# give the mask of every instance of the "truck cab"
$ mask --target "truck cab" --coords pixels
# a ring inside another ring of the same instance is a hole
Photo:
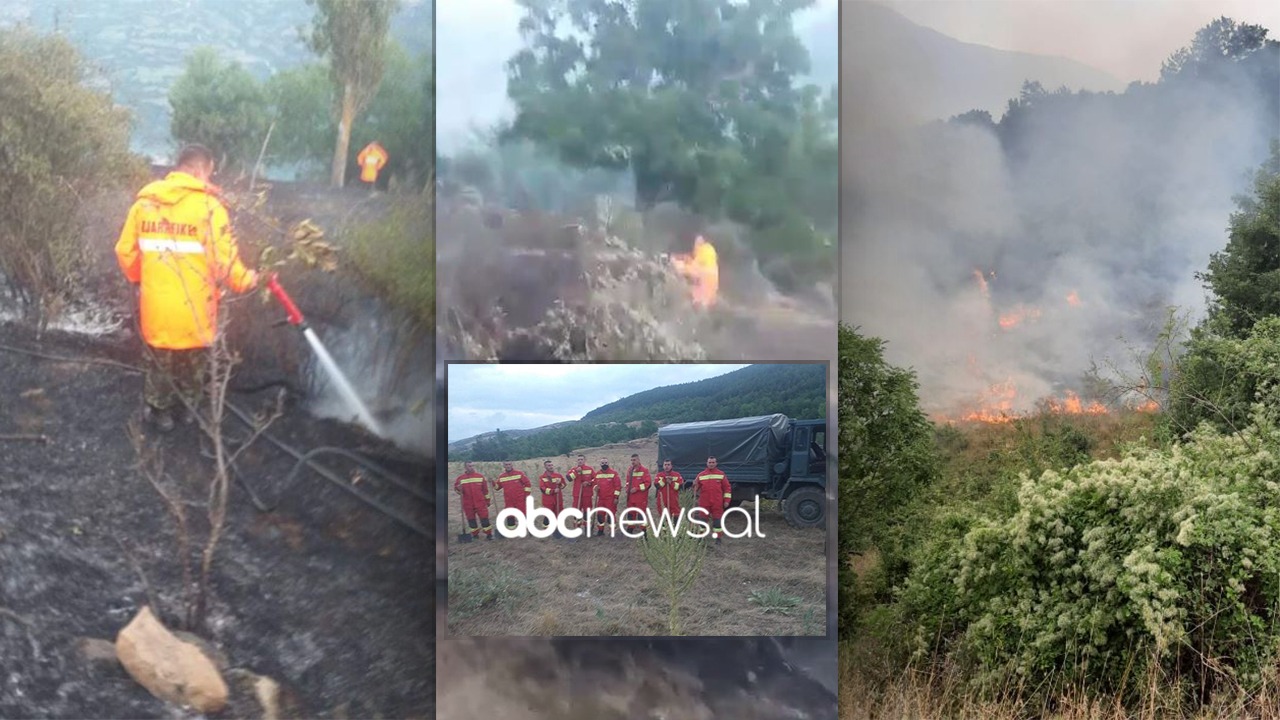
[[[701,470],[708,455],[716,455],[733,488],[732,504],[736,506],[759,498],[779,501],[785,518],[792,527],[824,527],[826,522],[827,498],[826,494],[827,428],[825,419],[794,420],[780,414],[774,415],[668,425],[659,430],[659,465],[664,460],[671,460],[674,468],[689,480]]]

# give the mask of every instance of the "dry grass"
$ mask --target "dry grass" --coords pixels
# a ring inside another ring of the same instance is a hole
[[[907,668],[883,681],[875,676],[874,660],[868,657],[869,648],[847,645],[841,649],[839,703],[841,720],[864,720],[896,718],[981,718],[985,720],[1021,720],[1025,718],[1053,718],[1057,720],[1163,720],[1168,719],[1207,720],[1211,718],[1280,718],[1280,671],[1272,674],[1257,692],[1245,693],[1235,688],[1219,693],[1207,704],[1195,706],[1171,685],[1171,679],[1153,673],[1142,679],[1136,699],[1126,704],[1119,695],[1091,696],[1082,690],[1071,689],[1047,700],[1035,699],[1023,688],[1011,688],[998,698],[987,697],[973,688],[962,671],[946,662],[930,668]]]
[[[637,540],[622,536],[581,538],[576,540],[500,539],[462,544],[456,541],[464,526],[459,495],[449,492],[449,632],[458,635],[665,635],[668,610],[652,569],[646,563]],[[815,530],[797,530],[788,526],[776,503],[760,502],[760,523],[766,537],[729,539],[710,549],[700,576],[685,599],[680,624],[688,635],[824,635],[826,610],[825,534]],[[657,445],[652,439],[585,450],[588,462],[594,465],[604,456],[617,466],[628,466],[630,453],[638,452],[647,468],[656,465]],[[513,462],[536,483],[544,458]],[[501,463],[476,463],[476,469],[492,479],[501,472]],[[741,532],[746,521],[732,517],[727,524],[728,532]],[[496,492],[490,518],[502,507],[501,492]],[[461,463],[449,463],[450,479],[462,471]],[[566,459],[551,458],[561,473],[566,470]]]

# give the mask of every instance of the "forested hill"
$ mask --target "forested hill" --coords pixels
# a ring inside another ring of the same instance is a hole
[[[563,455],[572,451],[653,436],[661,425],[677,422],[701,421],[781,413],[794,418],[808,419],[825,417],[826,378],[824,365],[755,365],[714,378],[658,388],[635,394],[593,410],[576,422],[559,424],[542,429],[490,433],[450,444],[449,460],[499,461]]]
[[[652,420],[661,423],[701,421],[781,413],[797,418],[825,418],[825,365],[755,365],[721,376],[699,381],[657,388],[632,395],[589,412],[582,418],[583,422],[602,423]]]

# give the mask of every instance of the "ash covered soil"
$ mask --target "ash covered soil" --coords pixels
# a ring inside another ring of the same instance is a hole
[[[115,663],[89,660],[79,648],[84,637],[111,640],[144,604],[152,604],[169,627],[180,624],[182,583],[173,523],[158,494],[136,467],[137,455],[125,427],[140,412],[142,377],[114,367],[61,363],[0,351],[0,435],[45,435],[48,443],[0,439],[0,717],[182,717],[184,712],[153,697]],[[285,483],[294,461],[261,438],[237,461],[247,481],[273,511],[258,512],[240,485],[233,484],[227,529],[214,566],[206,637],[233,667],[272,677],[286,687],[291,715],[310,717],[431,717],[434,713],[434,626],[430,542],[306,470]],[[325,444],[364,453],[401,477],[425,483],[430,461],[398,450],[351,427],[314,418],[293,406],[268,432],[303,451]],[[167,474],[188,500],[195,541],[203,537],[202,491],[214,465],[201,452],[201,430],[181,425],[160,440]],[[139,365],[139,351],[131,338],[104,340],[50,333],[39,341],[18,326],[0,324],[0,343],[57,355],[106,357]],[[252,717],[262,712],[234,693],[225,717]],[[400,509],[430,530],[432,509],[400,500]],[[254,410],[269,403],[266,395],[231,397],[231,401]],[[322,457],[322,463],[350,478],[355,466]],[[243,437],[245,428],[229,418],[227,428]]]

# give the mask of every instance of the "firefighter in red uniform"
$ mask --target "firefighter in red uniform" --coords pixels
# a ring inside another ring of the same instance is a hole
[[[454,490],[461,496],[463,509],[472,537],[478,539],[480,531],[484,531],[488,540],[493,540],[493,530],[489,523],[489,507],[491,499],[487,480],[482,474],[475,472],[472,462],[465,462],[464,467],[465,471],[454,480]]]
[[[504,471],[495,481],[495,486],[502,490],[504,508],[510,508],[518,510],[522,515],[525,511],[526,501],[531,495],[532,487],[530,479],[523,471],[514,469],[511,462],[503,462]],[[508,528],[516,521],[508,517]]]
[[[696,476],[694,483],[697,505],[707,511],[712,520],[712,534],[717,545],[721,543],[720,535],[723,531],[722,517],[724,512],[730,505],[732,494],[731,486],[725,474],[717,468],[717,460],[713,455],[707,458],[707,468]]]
[[[627,509],[638,509],[644,516],[643,522],[638,523],[628,522],[627,528],[647,527],[650,488],[654,485],[649,470],[641,464],[638,454],[631,454],[631,466],[627,473],[626,494],[627,501],[626,505]],[[636,513],[629,513],[629,519]]]
[[[578,465],[568,472],[568,480],[572,482],[572,505],[583,514],[583,526],[588,524],[587,515],[592,505],[592,497],[594,490],[594,469],[586,464],[584,455],[577,456]]]
[[[566,477],[554,471],[552,461],[548,460],[544,462],[544,473],[539,476],[539,486],[542,498],[542,505],[558,517],[563,510],[563,490],[566,484]]]
[[[594,483],[596,490],[595,507],[607,509],[611,513],[616,514],[620,497],[622,493],[622,482],[619,473],[611,468],[608,459],[602,459],[600,469],[594,474]],[[607,527],[611,527],[612,523],[609,517],[601,513],[596,515],[596,529],[598,534],[603,536]]]
[[[678,516],[680,512],[679,492],[684,483],[683,477],[677,472],[672,469],[672,462],[664,459],[662,470],[655,475],[654,485],[656,489],[657,508],[659,512],[667,511],[674,517]]]

